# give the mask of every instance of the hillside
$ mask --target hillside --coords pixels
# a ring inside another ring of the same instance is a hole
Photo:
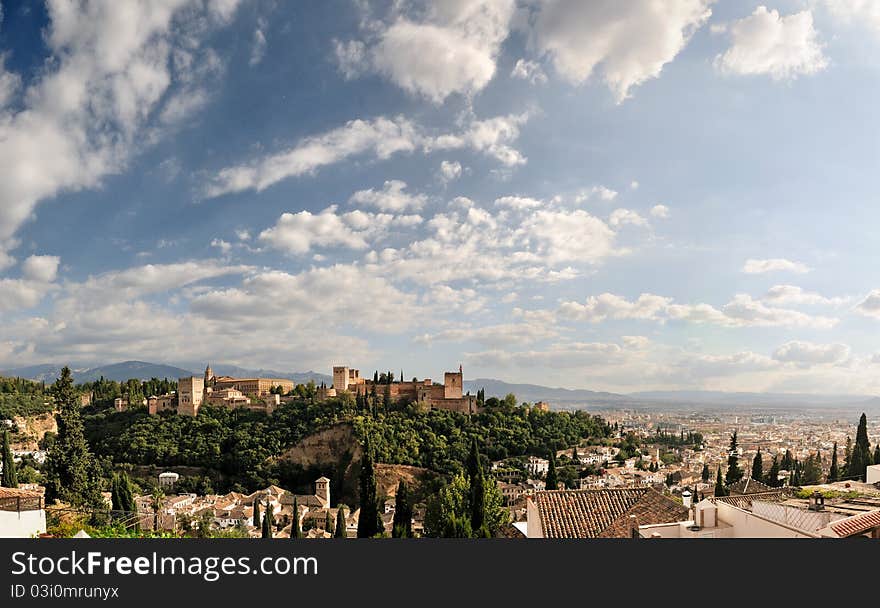
[[[525,401],[531,402],[543,400],[551,402],[572,402],[596,404],[613,403],[628,401],[628,396],[612,393],[578,389],[554,388],[531,384],[515,384],[493,379],[477,379],[464,381],[464,390],[475,394],[479,389],[484,389],[487,397],[495,396],[501,398],[510,393],[514,393],[520,402]]]

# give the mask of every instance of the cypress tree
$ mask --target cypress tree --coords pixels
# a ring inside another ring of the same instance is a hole
[[[865,413],[862,413],[858,424],[855,442],[853,446],[852,453],[847,473],[850,478],[864,481],[866,472],[866,467],[871,464],[872,458],[867,432],[867,423]]]
[[[372,451],[369,440],[365,440],[361,465],[359,488],[360,492],[360,509],[357,534],[358,538],[371,538],[382,532],[384,528],[378,509],[377,489]]]
[[[743,472],[738,463],[737,440],[737,431],[735,430],[731,436],[730,441],[727,471],[725,477],[725,483],[728,485],[739,481],[743,476]]]
[[[344,506],[340,503],[337,508],[336,527],[335,525],[334,538],[347,538],[346,529],[346,521],[345,517]]]
[[[707,463],[704,463],[704,465],[701,474],[701,478],[703,482],[704,483],[708,483],[709,480],[711,475],[710,470]]]
[[[302,533],[300,523],[298,505],[298,501],[296,497],[294,497],[293,510],[293,521],[291,525],[291,529],[290,538],[302,538]]]
[[[84,436],[78,395],[75,390],[70,370],[66,365],[62,370],[61,375],[52,386],[51,393],[59,412],[56,416],[58,431],[55,443],[46,461],[46,500],[61,500],[73,506],[87,506],[100,509],[105,504],[100,492],[100,478],[97,465]]]
[[[267,499],[265,516],[263,517],[262,528],[262,538],[267,539],[273,538],[273,508]]]
[[[838,465],[838,449],[837,442],[834,442],[832,451],[832,455],[830,468],[827,480],[829,483],[838,481],[840,477],[840,473]]]
[[[875,449],[873,455],[872,464],[876,465],[880,463],[880,443],[878,443],[875,447]]]
[[[476,439],[472,439],[471,451],[467,463],[468,474],[470,483],[469,494],[471,529],[476,532],[482,529],[485,519],[485,479],[483,473]]]
[[[392,531],[392,537],[397,538],[412,538],[412,506],[407,485],[402,478],[399,483],[395,498],[395,510]]]
[[[851,462],[852,452],[852,443],[851,438],[847,435],[845,444],[844,455],[844,465],[843,463],[842,473],[844,476],[848,476]]]
[[[325,516],[325,531],[332,535],[333,533],[333,520],[331,516],[329,508],[328,509]]]
[[[2,466],[3,464],[2,478],[0,478],[0,486],[10,488],[17,488],[18,486],[16,467],[11,449],[9,435],[9,431],[5,430],[3,434],[2,451]]]
[[[724,485],[722,477],[720,465],[717,470],[715,490],[714,493],[715,496],[727,496],[727,491]]]
[[[554,490],[558,489],[558,481],[555,464],[555,452],[551,449],[549,456],[549,463],[545,481],[545,486],[546,490]]]
[[[253,504],[253,527],[257,528],[261,528],[262,522],[260,512],[260,506],[259,499],[255,497]]]
[[[752,466],[751,478],[759,482],[763,482],[763,466],[762,455],[759,447],[753,461]]]
[[[779,487],[780,484],[779,479],[779,474],[780,468],[777,454],[772,457],[771,465],[770,470],[767,476],[766,482],[768,486],[775,487]]]
[[[785,453],[782,459],[780,467],[782,470],[791,471],[794,466],[794,459],[789,449],[786,449]]]

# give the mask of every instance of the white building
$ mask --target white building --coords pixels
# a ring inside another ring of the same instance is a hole
[[[540,476],[546,474],[549,468],[549,460],[540,458],[534,456],[530,456],[526,464],[526,468],[530,475],[535,476]]]
[[[873,464],[875,465],[868,466],[866,470],[866,482],[870,484],[880,483],[880,464]]]
[[[46,518],[42,494],[38,492],[14,488],[0,487],[0,537],[7,538],[30,538],[46,532]]]

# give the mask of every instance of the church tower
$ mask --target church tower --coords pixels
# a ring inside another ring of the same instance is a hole
[[[211,385],[211,381],[214,377],[213,371],[209,363],[205,369],[204,382],[204,386],[207,387]]]

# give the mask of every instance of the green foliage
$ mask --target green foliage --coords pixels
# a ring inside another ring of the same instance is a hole
[[[373,459],[373,452],[370,442],[366,440],[363,447],[363,454],[361,465],[359,490],[360,498],[360,509],[357,534],[358,538],[371,538],[383,532],[384,528],[378,509],[378,502],[377,489]]]
[[[711,475],[708,464],[704,464],[701,474],[701,478],[703,482],[704,483],[708,483],[709,480]]]
[[[337,507],[337,515],[335,528],[334,535],[335,538],[347,538],[346,529],[345,509],[344,505],[340,504]]]
[[[759,448],[753,460],[751,474],[751,478],[759,482],[763,482],[763,457],[761,452]]]
[[[727,471],[725,477],[725,483],[728,485],[736,482],[743,478],[744,474],[738,463],[737,440],[737,431],[735,430],[731,436],[730,440]]]
[[[260,510],[260,503],[258,498],[255,498],[253,504],[253,515],[252,524],[254,528],[262,528],[262,522]]]
[[[407,485],[405,481],[401,479],[395,496],[395,511],[393,520],[392,537],[397,538],[410,538],[413,536],[412,531],[412,524],[413,508]]]
[[[456,475],[436,494],[429,500],[425,520],[425,531],[428,536],[453,538],[468,537],[482,537],[495,535],[500,528],[508,522],[509,512],[503,505],[501,492],[495,483],[487,483],[484,487],[483,501],[485,506],[483,524],[479,530],[473,530],[471,523],[470,484],[465,475],[460,473]]]
[[[852,448],[852,452],[849,459],[847,473],[848,478],[864,481],[866,473],[866,467],[870,465],[873,459],[867,433],[867,422],[865,413],[862,412],[857,429],[855,442]]]
[[[765,483],[772,487],[778,487],[781,485],[781,481],[779,479],[780,468],[779,463],[778,456],[774,455],[772,460],[770,469],[766,477]]]
[[[545,480],[545,486],[546,490],[558,490],[558,479],[556,470],[555,451],[551,450],[549,454],[549,462],[548,469]]]
[[[2,453],[2,478],[0,478],[0,486],[10,488],[18,488],[18,480],[16,467],[10,445],[9,430],[3,430]]]
[[[829,483],[838,481],[840,478],[840,472],[838,462],[838,449],[837,442],[834,442],[832,451],[832,455],[829,473],[827,479]]]
[[[46,500],[60,500],[74,506],[86,506],[96,508],[103,508],[103,499],[101,495],[101,480],[99,468],[84,436],[78,396],[74,388],[71,373],[69,367],[64,367],[60,377],[52,387],[52,394],[59,409],[57,416],[58,434],[55,444],[47,459],[46,466]]]
[[[300,522],[298,504],[297,498],[295,496],[293,506],[293,520],[291,526],[290,539],[302,538],[302,533]]]
[[[273,531],[274,521],[273,508],[270,502],[267,501],[266,508],[262,523],[261,538],[268,539],[273,538]]]
[[[728,492],[723,482],[720,465],[717,470],[715,490],[714,491],[714,495],[719,497],[728,495]]]

